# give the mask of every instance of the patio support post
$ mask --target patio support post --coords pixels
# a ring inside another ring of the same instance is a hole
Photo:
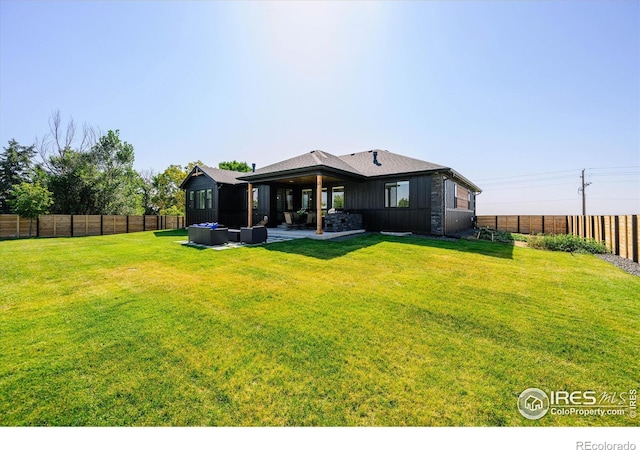
[[[247,223],[247,227],[252,227],[253,205],[253,187],[252,183],[248,183],[248,212]]]
[[[317,174],[317,179],[316,206],[316,219],[317,225],[316,230],[316,234],[319,235],[323,234],[322,223],[322,175]]]

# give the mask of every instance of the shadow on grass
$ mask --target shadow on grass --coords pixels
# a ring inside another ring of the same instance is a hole
[[[455,251],[479,254],[492,257],[507,259],[513,259],[513,245],[493,242],[458,240],[451,240],[437,239],[419,236],[403,237],[396,237],[377,234],[371,234],[363,236],[358,236],[341,241],[302,239],[270,244],[263,247],[269,251],[289,253],[325,260],[329,260],[341,257],[355,251],[385,242],[393,242],[408,245],[446,249]]]
[[[171,230],[167,230],[153,232],[156,237],[183,237],[188,235],[188,231],[185,229],[175,229]]]

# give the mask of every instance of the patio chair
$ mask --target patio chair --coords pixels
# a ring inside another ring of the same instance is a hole
[[[294,228],[294,225],[292,217],[292,213],[288,212],[284,212],[284,214],[285,222],[287,226],[287,230],[290,230]]]
[[[316,213],[309,213],[307,216],[306,223],[306,227],[309,228],[315,228],[316,220]]]

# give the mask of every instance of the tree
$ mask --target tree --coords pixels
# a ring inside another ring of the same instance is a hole
[[[96,197],[95,189],[92,177],[95,172],[92,166],[93,161],[89,154],[98,139],[100,132],[94,127],[84,124],[82,130],[82,134],[78,139],[74,119],[70,119],[64,124],[59,111],[55,111],[49,119],[49,132],[35,143],[42,162],[36,168],[37,177],[46,184],[53,195],[54,201],[52,208],[54,213],[75,214],[97,214]]]
[[[239,162],[234,160],[232,161],[220,162],[218,166],[220,169],[236,171],[241,172],[249,172],[253,169],[245,162]]]
[[[151,168],[147,170],[139,171],[138,174],[140,181],[140,192],[142,204],[145,215],[153,215],[159,213],[155,206],[154,199],[156,195],[156,190],[154,186],[154,180],[156,176]]]
[[[184,166],[176,165],[170,165],[165,171],[153,176],[153,190],[154,194],[151,202],[156,213],[164,215],[185,215],[185,192],[179,187],[188,174],[196,165],[201,166],[205,165],[200,160],[191,162]]]
[[[97,210],[101,214],[123,215],[141,213],[141,200],[140,191],[141,181],[139,176],[133,168],[134,156],[134,149],[132,145],[120,139],[118,130],[109,130],[106,135],[101,136],[89,153],[93,171],[93,182]]]
[[[187,174],[185,169],[178,165],[171,165],[164,171],[156,175],[153,180],[153,184],[155,191],[154,204],[157,208],[160,215],[184,215],[185,207],[185,195],[184,191],[180,189],[180,185],[185,178]]]
[[[30,238],[32,234],[32,227],[33,219],[37,219],[39,215],[46,213],[53,202],[51,192],[37,182],[35,183],[22,182],[14,187],[11,191],[12,197],[9,201],[12,210],[21,216],[30,219],[29,234]]]
[[[33,158],[36,153],[34,145],[30,146],[21,146],[15,139],[11,139],[0,155],[0,212],[5,213],[9,213],[9,207],[8,200],[11,200],[11,191],[13,187],[23,182],[31,181]]]
[[[91,158],[88,153],[69,149],[59,155],[51,156],[47,164],[47,169],[42,168],[46,174],[47,186],[54,196],[53,212],[61,214],[97,214],[96,195],[93,179],[93,171]]]

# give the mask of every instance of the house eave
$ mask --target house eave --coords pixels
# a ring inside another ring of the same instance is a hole
[[[280,181],[285,179],[294,178],[312,175],[323,175],[341,178],[363,180],[368,178],[360,174],[346,171],[322,165],[317,166],[280,171],[261,174],[251,174],[237,178],[240,180],[252,183],[271,182]]]

